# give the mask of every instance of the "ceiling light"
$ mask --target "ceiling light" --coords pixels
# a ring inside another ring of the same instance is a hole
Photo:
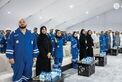
[[[41,15],[39,18],[40,19],[42,19]]]
[[[114,3],[113,6],[114,9],[119,9],[120,8],[120,4],[118,3]]]
[[[6,13],[11,14],[11,12],[9,11]]]
[[[89,11],[84,12],[87,14],[89,14]]]
[[[74,8],[74,5],[70,5],[69,8],[72,8],[70,9]]]

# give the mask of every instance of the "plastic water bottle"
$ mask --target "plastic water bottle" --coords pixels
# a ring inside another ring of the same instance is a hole
[[[100,55],[102,57],[106,56],[106,52],[101,52]]]
[[[51,81],[52,77],[51,79],[51,74],[50,73],[46,73],[46,81]]]
[[[41,81],[45,81],[45,73],[41,73],[39,77],[39,78]]]

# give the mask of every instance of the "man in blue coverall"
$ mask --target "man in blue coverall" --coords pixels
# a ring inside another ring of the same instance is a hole
[[[13,82],[27,82],[32,76],[32,70],[33,62],[37,60],[37,56],[39,52],[36,44],[36,41],[33,34],[28,30],[26,28],[27,25],[25,20],[23,19],[22,18],[19,22],[19,28],[13,32],[11,34],[9,38],[8,39],[6,52],[6,56],[9,58],[9,62],[11,65],[13,69],[14,74],[13,77]]]
[[[53,29],[50,29],[50,33],[48,35],[50,39],[52,48],[51,50],[51,54],[54,58],[55,46],[55,34],[53,33]]]
[[[0,35],[0,53],[5,53],[4,44],[5,46],[5,38],[3,33],[2,32],[1,30]]]
[[[106,52],[106,37],[103,31],[101,31],[100,38],[100,54],[102,52]]]
[[[33,33],[37,41],[39,34],[38,33],[38,29],[39,28],[35,27],[34,26]]]

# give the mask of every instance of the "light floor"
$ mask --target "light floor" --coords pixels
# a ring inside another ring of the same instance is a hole
[[[71,69],[68,70],[64,72],[66,75],[65,82],[122,82],[122,54],[117,55],[119,56],[108,56],[107,59],[108,59],[107,64],[105,67],[98,67],[97,65],[95,74],[93,74],[93,75],[89,77],[79,76],[77,74],[77,70]]]

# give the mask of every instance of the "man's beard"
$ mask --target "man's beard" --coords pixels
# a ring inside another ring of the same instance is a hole
[[[23,26],[19,26],[19,28],[24,29],[27,27],[25,26],[21,27]]]

